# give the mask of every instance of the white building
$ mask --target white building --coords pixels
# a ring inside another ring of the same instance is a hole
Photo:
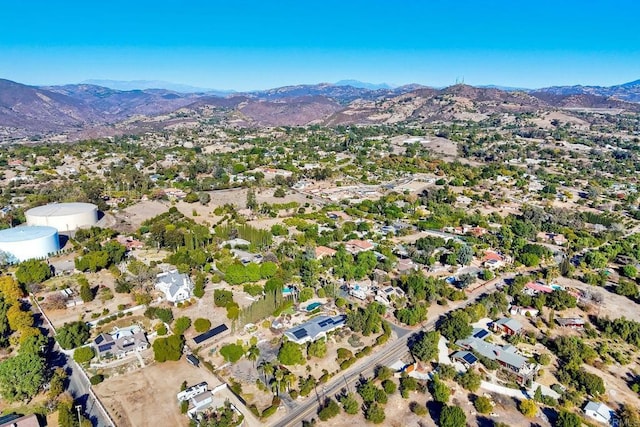
[[[599,422],[607,424],[612,424],[612,422],[615,418],[615,412],[605,404],[600,402],[589,401],[585,406],[583,410],[584,410],[585,415]]]
[[[155,287],[164,293],[167,301],[174,303],[178,303],[192,298],[194,286],[193,283],[188,275],[180,273],[176,269],[164,272],[157,275],[157,279]]]

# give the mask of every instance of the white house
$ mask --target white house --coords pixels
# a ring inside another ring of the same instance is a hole
[[[615,417],[615,412],[605,404],[600,402],[589,401],[583,408],[585,415],[599,422],[607,424],[611,424]]]
[[[182,302],[191,298],[194,287],[193,283],[188,275],[180,273],[175,269],[157,275],[157,279],[155,287],[164,293],[167,301],[174,303]]]

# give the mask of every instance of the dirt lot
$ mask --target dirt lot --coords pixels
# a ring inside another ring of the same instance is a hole
[[[85,273],[84,275],[88,280],[92,287],[105,287],[110,288],[113,298],[104,302],[100,300],[100,291],[93,301],[64,309],[48,309],[46,303],[48,298],[59,292],[62,289],[68,287],[75,291],[73,299],[81,301],[78,296],[78,287],[76,279],[71,276],[67,276],[55,277],[44,283],[44,287],[45,291],[38,293],[38,297],[42,296],[46,298],[41,303],[47,315],[55,327],[61,326],[65,323],[75,321],[83,318],[88,321],[91,320],[91,313],[102,313],[105,308],[112,314],[118,312],[118,305],[123,304],[133,305],[130,294],[119,294],[114,291],[114,279],[110,272],[105,270],[95,273]]]
[[[184,380],[190,385],[204,381],[208,382],[210,389],[219,384],[218,379],[203,368],[198,369],[187,364],[184,360],[175,362],[166,362],[162,364],[154,364],[125,375],[112,377],[95,387],[95,391],[105,405],[119,427],[156,426],[189,426],[188,418],[180,413],[180,409],[175,396]]]

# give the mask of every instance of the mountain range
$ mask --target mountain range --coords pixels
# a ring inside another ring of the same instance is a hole
[[[245,93],[196,92],[149,88],[145,89],[120,90],[92,84],[75,84],[59,86],[31,86],[0,79],[0,140],[38,139],[45,136],[62,135],[66,140],[136,132],[161,127],[191,118],[211,116],[238,126],[267,126],[320,124],[324,125],[406,123],[459,120],[482,120],[496,113],[533,112],[542,110],[586,108],[610,109],[640,112],[640,80],[611,87],[583,86],[553,87],[536,90],[504,90],[496,88],[459,85],[438,89],[417,85],[394,87],[385,84],[373,85],[355,81],[343,81],[336,84],[297,85]]]

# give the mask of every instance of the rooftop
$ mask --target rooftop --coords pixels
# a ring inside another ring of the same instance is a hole
[[[306,341],[310,340],[313,341],[319,337],[322,334],[343,326],[344,326],[346,319],[345,314],[332,317],[328,316],[317,316],[302,324],[288,330],[284,333],[293,341]]]

